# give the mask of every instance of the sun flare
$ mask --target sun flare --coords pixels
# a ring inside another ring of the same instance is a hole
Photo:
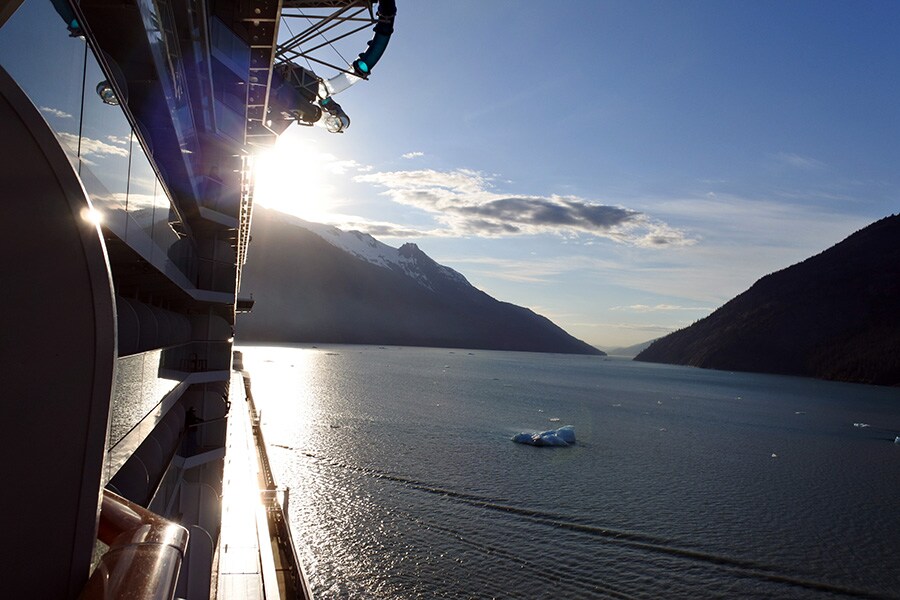
[[[260,153],[255,160],[255,186],[254,201],[264,206],[297,216],[313,222],[328,222],[337,207],[335,187],[329,181],[330,172],[328,166],[330,155],[319,150],[314,142],[283,134],[272,149]]]

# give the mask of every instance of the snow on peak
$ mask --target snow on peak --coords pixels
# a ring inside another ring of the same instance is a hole
[[[403,244],[399,249],[380,242],[369,234],[354,230],[344,231],[332,226],[308,222],[298,219],[296,224],[314,233],[332,245],[360,259],[380,267],[394,270],[414,279],[419,284],[433,291],[435,282],[429,280],[429,272],[436,273],[459,284],[470,285],[464,276],[458,272],[435,262],[423,252],[413,243]]]

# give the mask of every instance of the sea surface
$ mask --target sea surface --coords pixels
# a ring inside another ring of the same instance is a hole
[[[637,363],[625,359],[547,354],[364,346],[246,347],[242,348],[278,483],[290,489],[288,509],[297,548],[317,598],[426,598],[799,598],[900,597],[900,443],[900,389]],[[578,442],[570,447],[534,447],[511,442],[516,432],[552,429],[563,425],[574,425]]]

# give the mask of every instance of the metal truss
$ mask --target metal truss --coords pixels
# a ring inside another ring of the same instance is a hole
[[[277,46],[275,54],[275,63],[294,62],[300,59],[328,67],[336,71],[359,76],[350,65],[352,61],[346,60],[334,44],[339,41],[371,27],[377,23],[377,17],[373,7],[375,0],[283,0],[281,15],[287,28],[291,33],[291,37]],[[341,65],[322,58],[320,51],[329,46],[345,64]],[[290,23],[299,23],[302,29],[294,33]]]

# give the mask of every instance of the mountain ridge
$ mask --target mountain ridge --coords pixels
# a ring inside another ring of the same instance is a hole
[[[600,350],[578,340],[541,315],[522,307],[497,300],[471,285],[462,274],[431,259],[415,243],[393,248],[362,232],[347,232],[266,209],[254,209],[254,242],[243,273],[242,293],[254,293],[254,310],[238,320],[237,335],[244,341],[348,343],[574,353],[603,355]]]
[[[900,214],[879,219],[826,250],[794,265],[765,276],[704,319],[658,340],[637,356],[634,360],[688,365],[706,368],[773,373],[885,385],[900,385]]]

